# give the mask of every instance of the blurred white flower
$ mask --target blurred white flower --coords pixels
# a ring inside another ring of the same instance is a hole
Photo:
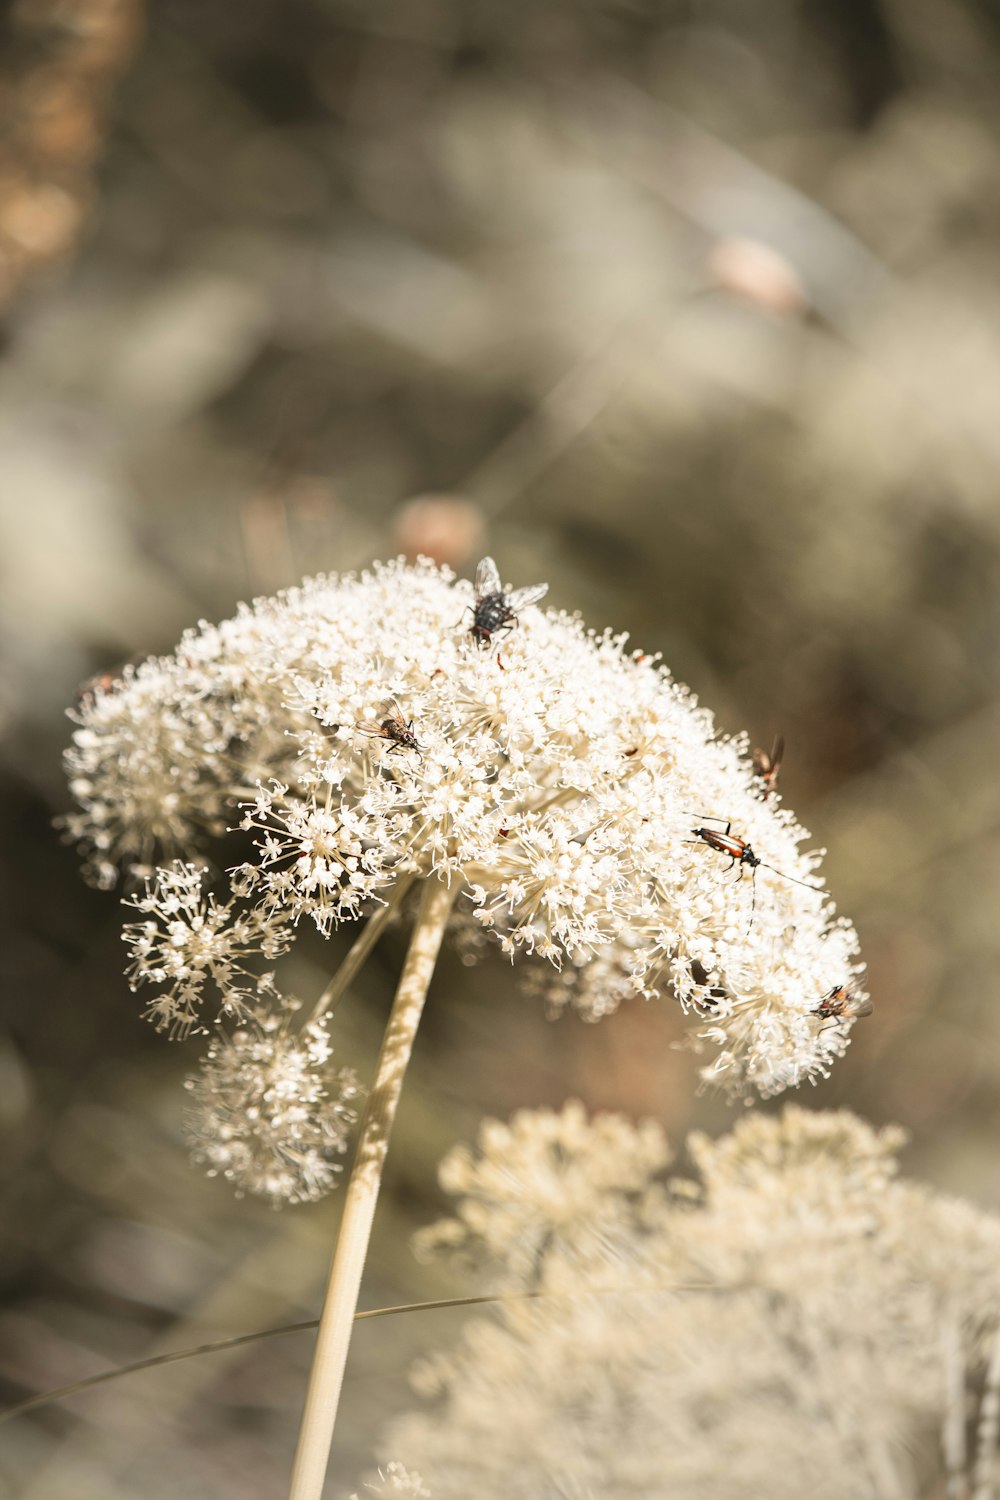
[[[449,1153],[440,1166],[440,1185],[459,1200],[455,1218],[433,1226],[416,1237],[419,1254],[455,1251],[477,1263],[484,1259],[502,1269],[501,1281],[521,1288],[557,1278],[563,1261],[568,1261],[575,1275],[585,1263],[607,1264],[609,1257],[627,1258],[640,1224],[653,1220],[663,1197],[652,1184],[671,1156],[660,1129],[651,1123],[635,1126],[615,1114],[602,1114],[590,1122],[581,1104],[569,1103],[561,1112],[521,1111],[507,1124],[491,1119],[482,1126],[477,1153],[462,1145]]]
[[[504,1300],[497,1318],[470,1320],[457,1347],[423,1363],[415,1384],[434,1404],[391,1425],[386,1447],[422,1473],[436,1500],[507,1500],[515,1494],[538,1500],[707,1500],[738,1500],[764,1493],[774,1500],[873,1500],[943,1494],[941,1429],[957,1410],[960,1433],[981,1396],[976,1474],[994,1473],[1000,1306],[1000,1219],[896,1178],[900,1131],[875,1131],[847,1112],[819,1114],[789,1107],[780,1117],[752,1116],[721,1140],[691,1139],[699,1179],[659,1180],[668,1149],[659,1129],[601,1115],[588,1124],[576,1104],[559,1113],[522,1113],[509,1130],[492,1122],[481,1132],[478,1152],[448,1157],[442,1179],[460,1194],[456,1217],[437,1229],[437,1244],[479,1250],[493,1271],[486,1285],[544,1293],[540,1298]],[[949,1390],[942,1352],[946,1339],[954,1342],[958,1389]],[[623,1160],[628,1193],[608,1169],[615,1153]],[[520,1211],[525,1249],[516,1238]]]
[[[570,1003],[592,1018],[608,1013],[628,994],[672,993],[695,1020],[695,1043],[719,1048],[705,1075],[733,1090],[773,1093],[824,1071],[845,1046],[857,1011],[831,1017],[819,1008],[834,986],[856,986],[859,971],[854,930],[835,916],[816,872],[816,855],[799,851],[805,832],[753,774],[744,742],[715,737],[710,716],[650,658],[627,651],[625,637],[588,633],[575,617],[520,604],[511,620],[473,635],[473,588],[425,562],[388,564],[358,577],[322,578],[186,635],[174,656],[147,663],[83,699],[68,764],[80,811],[68,821],[103,883],[116,859],[145,872],[157,849],[188,855],[201,838],[241,818],[257,853],[234,872],[233,890],[265,913],[260,927],[310,918],[324,933],[383,898],[399,875],[435,872],[465,892],[466,908],[510,955],[535,953],[551,962],[539,986],[554,1009]],[[386,718],[388,702],[412,725],[415,746],[395,731],[370,732]],[[500,590],[505,609],[518,598]]]
[[[411,1500],[432,1500],[431,1492],[425,1487],[419,1475],[406,1469],[398,1463],[390,1462],[384,1468],[379,1470],[376,1478],[365,1485],[366,1493],[379,1497],[411,1497]],[[351,1500],[361,1500],[356,1493],[351,1496]]]

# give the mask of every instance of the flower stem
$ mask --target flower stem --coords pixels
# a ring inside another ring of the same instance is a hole
[[[288,1500],[320,1500],[361,1281],[390,1133],[418,1025],[455,892],[432,875],[425,883],[422,900],[387,1026],[362,1126],[322,1312]]]
[[[388,901],[377,909],[368,920],[338,969],[314,1005],[310,1018],[313,1023],[334,1010],[361,969],[388,922],[394,914],[415,878],[411,873],[398,876]]]

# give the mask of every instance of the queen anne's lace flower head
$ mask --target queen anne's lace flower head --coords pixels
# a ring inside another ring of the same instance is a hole
[[[672,993],[694,1020],[696,1042],[719,1050],[705,1074],[732,1089],[773,1093],[823,1071],[846,1046],[854,1015],[824,1013],[821,1002],[836,985],[859,989],[854,929],[835,917],[798,824],[754,774],[744,742],[715,736],[710,715],[655,662],[610,633],[589,634],[577,618],[524,603],[500,589],[510,620],[493,611],[485,640],[471,631],[478,600],[471,586],[428,564],[392,563],[357,577],[321,578],[185,635],[175,655],[134,668],[112,690],[94,689],[81,704],[68,767],[81,810],[68,821],[103,884],[118,860],[145,875],[158,850],[187,857],[201,839],[241,820],[256,849],[233,875],[233,894],[277,933],[306,918],[323,932],[386,899],[399,876],[435,873],[466,894],[455,920],[474,920],[511,955],[536,954],[550,963],[541,987],[553,1009],[572,1004],[588,1017],[603,1015],[628,994]],[[162,941],[151,931],[134,937],[134,978],[157,960],[183,1018],[197,1007],[185,943],[181,981],[164,962]],[[161,920],[162,874],[148,892],[151,925]],[[416,740],[375,729],[398,713]]]

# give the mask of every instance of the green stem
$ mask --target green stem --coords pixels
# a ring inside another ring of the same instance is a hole
[[[362,1126],[322,1312],[289,1493],[289,1500],[321,1500],[346,1360],[390,1133],[419,1022],[455,893],[433,875],[426,880],[422,900],[386,1030]]]

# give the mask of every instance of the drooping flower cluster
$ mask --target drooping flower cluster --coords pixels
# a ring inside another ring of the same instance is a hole
[[[773,1093],[824,1071],[847,1044],[853,1015],[830,1016],[821,1005],[834,986],[855,986],[860,972],[853,929],[835,917],[811,856],[799,850],[806,834],[754,774],[744,743],[715,736],[710,715],[652,659],[627,650],[624,637],[588,633],[574,616],[529,608],[477,638],[470,629],[478,600],[469,585],[432,566],[394,563],[357,577],[321,578],[186,634],[175,654],[129,670],[111,689],[93,688],[82,700],[68,768],[80,811],[67,820],[100,884],[109,884],[119,862],[147,877],[155,859],[190,855],[201,839],[241,820],[257,851],[232,874],[232,890],[181,940],[172,965],[158,936],[171,877],[158,874],[146,895],[149,929],[133,929],[133,983],[156,980],[170,989],[150,1010],[160,1022],[189,1024],[199,991],[226,939],[205,932],[224,913],[227,933],[259,934],[262,955],[285,947],[290,925],[307,918],[323,932],[387,898],[398,876],[436,873],[464,892],[455,921],[474,920],[511,955],[535,953],[550,962],[538,983],[553,1009],[572,1004],[588,1017],[604,1015],[629,994],[671,993],[694,1019],[696,1043],[719,1048],[705,1075],[733,1090]],[[222,973],[223,1009],[241,991]]]
[[[899,1131],[875,1131],[847,1112],[748,1117],[719,1143],[697,1136],[688,1142],[699,1179],[661,1179],[667,1144],[655,1128],[603,1117],[588,1125],[578,1105],[561,1113],[523,1113],[509,1127],[487,1125],[475,1155],[464,1149],[446,1158],[441,1179],[459,1196],[458,1214],[422,1241],[479,1261],[491,1285],[509,1294],[495,1317],[471,1320],[456,1348],[424,1363],[416,1383],[432,1407],[394,1423],[385,1450],[419,1471],[435,1500],[504,1500],[524,1494],[535,1500],[741,1500],[760,1493],[776,1500],[879,1500],[945,1493],[942,1468],[967,1474],[966,1427],[980,1403],[974,1472],[976,1500],[997,1500],[999,1472],[995,1415],[1000,1371],[1000,1220],[896,1177]],[[947,1493],[968,1496],[973,1490],[955,1482]]]
[[[133,989],[149,984],[163,987],[147,1007],[150,1018],[173,1035],[185,1035],[195,1024],[206,983],[210,982],[220,996],[222,1013],[239,1017],[259,992],[259,982],[246,961],[276,959],[291,942],[291,924],[279,908],[259,906],[236,910],[234,901],[219,902],[214,893],[204,891],[205,870],[176,860],[146,878],[144,894],[131,897],[125,903],[144,915],[146,920],[127,924],[122,932],[132,957],[127,970]]]
[[[353,1105],[361,1091],[351,1069],[330,1070],[332,1050],[325,1024],[311,1021],[295,1033],[287,1025],[298,1005],[286,1000],[258,1009],[230,1037],[219,1033],[212,1041],[199,1073],[187,1081],[192,1100],[185,1125],[194,1160],[212,1176],[222,1175],[239,1190],[268,1198],[275,1205],[315,1200],[330,1190],[340,1170],[349,1130],[357,1118]]]

